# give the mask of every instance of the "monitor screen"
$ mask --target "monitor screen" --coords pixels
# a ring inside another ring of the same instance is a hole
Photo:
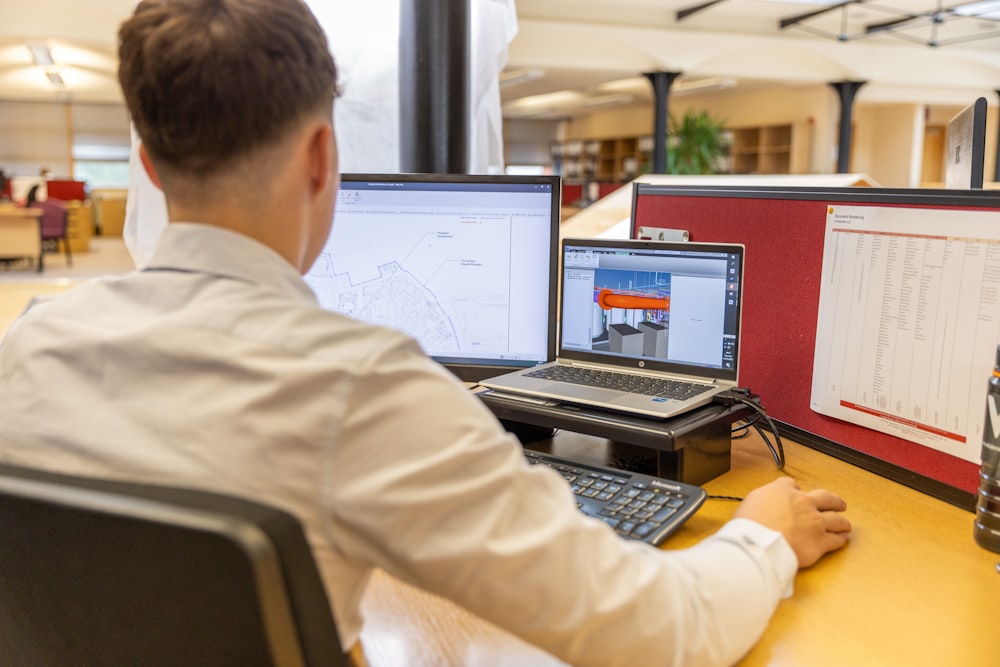
[[[416,339],[427,354],[465,380],[472,381],[552,360],[555,355],[555,306],[560,187],[559,177],[416,174],[343,174],[332,231],[327,244],[305,278],[324,307],[367,322],[403,331]]]
[[[648,369],[736,381],[741,298],[742,248],[737,245],[619,241],[600,239],[566,239],[563,243],[560,337],[559,355],[563,358],[602,363],[610,357],[633,358]]]

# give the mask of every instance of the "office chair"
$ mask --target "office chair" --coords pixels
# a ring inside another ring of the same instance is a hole
[[[36,201],[30,205],[43,211],[40,222],[42,250],[39,257],[38,268],[39,273],[44,269],[44,255],[47,248],[54,247],[58,252],[58,242],[62,242],[66,258],[67,266],[72,266],[72,258],[68,235],[68,213],[64,205],[54,200],[48,199],[44,201]]]
[[[0,665],[254,665],[285,666],[350,664],[341,648],[327,598],[310,549],[298,521],[283,511],[244,499],[185,489],[83,478],[0,464]]]

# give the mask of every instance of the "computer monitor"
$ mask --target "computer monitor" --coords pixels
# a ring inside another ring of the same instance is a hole
[[[966,107],[950,120],[946,129],[946,150],[945,183],[948,188],[982,189],[984,180],[987,102],[985,97],[980,97],[972,104]]]
[[[324,307],[367,322],[400,330],[416,338],[426,353],[466,381],[474,381],[555,359],[557,257],[560,209],[560,178],[555,176],[517,176],[410,174],[343,174],[332,231],[327,244],[305,278]]]

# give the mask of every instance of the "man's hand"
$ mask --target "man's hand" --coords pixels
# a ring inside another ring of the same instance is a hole
[[[811,566],[825,554],[840,548],[846,544],[851,528],[850,522],[839,513],[846,510],[846,502],[838,495],[826,490],[802,491],[795,479],[788,477],[781,477],[770,483],[752,491],[738,507],[735,516],[753,520],[767,527],[782,533],[797,556],[800,569]]]

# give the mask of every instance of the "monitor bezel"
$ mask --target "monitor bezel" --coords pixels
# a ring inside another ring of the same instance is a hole
[[[987,117],[987,102],[985,97],[981,97],[963,109],[948,122],[946,130],[945,183],[946,188],[959,188],[982,189],[984,185],[985,165],[985,144]]]
[[[440,174],[420,173],[345,173],[340,175],[341,184],[354,182],[389,183],[419,183],[500,184],[551,185],[551,201],[549,239],[549,270],[547,291],[546,362],[554,360],[556,352],[558,255],[559,249],[559,232],[561,209],[561,177],[545,175]],[[464,357],[448,357],[430,356],[464,382],[473,382],[543,363],[539,361],[512,362],[495,359],[484,359]],[[336,215],[332,224],[336,225]]]

